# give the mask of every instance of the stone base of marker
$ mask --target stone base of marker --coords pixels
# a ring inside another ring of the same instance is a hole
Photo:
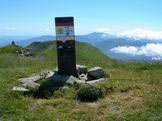
[[[12,90],[14,91],[25,92],[32,90],[35,90],[39,88],[40,84],[39,82],[42,80],[47,80],[51,79],[56,82],[62,81],[63,82],[68,85],[72,85],[89,84],[95,86],[100,83],[104,82],[106,79],[106,75],[104,71],[101,67],[95,67],[88,70],[89,69],[85,66],[81,65],[77,65],[78,78],[75,77],[71,75],[72,76],[66,75],[59,75],[56,67],[54,70],[48,71],[44,71],[41,73],[30,77],[17,79],[20,84],[18,86],[14,86]]]

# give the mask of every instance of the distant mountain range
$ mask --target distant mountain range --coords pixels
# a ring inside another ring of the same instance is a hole
[[[84,35],[78,35],[76,36],[76,40],[90,44],[98,48],[103,52],[110,57],[114,59],[123,60],[151,60],[152,58],[152,57],[145,55],[139,54],[136,55],[124,53],[117,53],[113,51],[110,51],[114,48],[119,47],[133,47],[138,48],[146,46],[148,44],[155,43],[153,44],[162,43],[162,40],[140,39],[138,40],[133,38],[123,37],[119,37],[117,36],[104,33],[101,33],[95,32],[93,33],[92,33]],[[14,40],[18,45],[24,46],[24,47],[29,45],[34,42],[41,42],[49,40],[55,40],[55,36],[47,35],[43,36],[35,37],[14,36],[16,37],[0,37],[0,46],[3,46],[10,43]]]
[[[16,41],[16,44],[20,45],[24,47],[29,45],[34,42],[42,42],[51,40],[55,40],[55,36],[49,35],[43,35],[45,36],[34,37],[32,38],[19,41]]]
[[[46,35],[42,36],[36,36],[32,37],[26,36],[1,36],[0,39],[0,46],[3,46],[8,44],[12,42],[13,41],[17,42],[15,43],[17,44],[25,47],[26,46],[30,45],[32,42],[39,41],[41,42],[51,40],[55,40],[55,36],[49,35]],[[99,33],[96,32],[92,33],[84,35],[78,35],[76,36],[76,40],[80,41],[94,45],[98,43],[99,42],[101,42],[108,39],[112,39],[116,37],[115,36],[106,34],[107,33]]]
[[[87,43],[94,45],[96,45],[101,42],[108,40],[118,38],[116,36],[107,34],[106,33],[102,33],[94,32],[95,33],[91,33],[89,34],[76,36],[76,40]]]
[[[0,47],[10,44],[12,41],[19,41],[24,40],[35,37],[33,36],[0,36]]]

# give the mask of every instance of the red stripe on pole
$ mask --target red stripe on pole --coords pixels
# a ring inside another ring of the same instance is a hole
[[[74,26],[74,23],[72,22],[68,22],[64,23],[56,23],[56,26]]]

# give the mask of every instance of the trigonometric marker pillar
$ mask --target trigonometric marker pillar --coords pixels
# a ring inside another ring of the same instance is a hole
[[[76,77],[78,77],[78,75],[76,69],[76,59],[75,42],[74,25],[74,21],[73,17],[56,17],[55,19],[56,31],[57,49],[58,67],[58,74],[63,75],[72,75]]]

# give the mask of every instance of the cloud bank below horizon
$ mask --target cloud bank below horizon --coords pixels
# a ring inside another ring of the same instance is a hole
[[[115,53],[126,54],[134,56],[142,56],[142,55],[144,56],[151,57],[153,61],[154,60],[162,60],[162,44],[157,44],[152,43],[148,44],[144,46],[139,47],[131,46],[119,46],[111,49],[109,50]]]
[[[139,28],[130,30],[122,31],[123,32],[118,32],[114,33],[112,32],[111,29],[107,28],[99,28],[94,31],[96,32],[101,32],[109,34],[112,34],[113,33],[113,35],[114,35],[121,38],[132,38],[136,40],[144,39],[155,40],[162,40],[162,31],[156,31],[143,29]]]
[[[125,31],[118,34],[119,37],[124,37],[133,38],[138,40],[139,39],[145,39],[158,40],[162,39],[162,31],[156,31],[141,29],[135,29],[133,30]]]

